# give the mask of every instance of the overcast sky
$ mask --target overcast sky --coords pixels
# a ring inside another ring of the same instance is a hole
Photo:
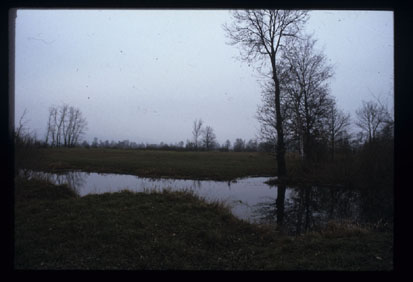
[[[232,142],[237,138],[249,139],[257,137],[259,124],[254,116],[261,101],[260,78],[254,67],[235,59],[239,54],[237,47],[229,45],[221,25],[231,21],[230,12],[226,10],[18,10],[16,22],[16,53],[15,118],[17,122],[26,108],[28,125],[42,140],[45,135],[49,106],[65,103],[79,108],[88,121],[88,129],[84,138],[90,142],[95,137],[102,140],[125,140],[148,143],[174,143],[192,138],[192,124],[195,119],[202,118],[205,124],[213,128],[220,143],[228,139]],[[330,84],[332,95],[336,97],[339,107],[354,116],[355,111],[361,104],[362,100],[372,100],[374,94],[393,108],[394,50],[393,27],[393,13],[384,11],[312,11],[305,29],[318,40],[317,46],[322,49],[335,69],[335,75]]]

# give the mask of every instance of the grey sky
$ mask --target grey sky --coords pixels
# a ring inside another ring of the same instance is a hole
[[[232,142],[239,137],[247,140],[257,136],[259,125],[254,115],[261,100],[259,77],[254,68],[236,59],[240,52],[236,47],[228,45],[221,25],[231,20],[229,11],[225,10],[18,10],[16,22],[16,63],[15,116],[17,121],[26,107],[29,128],[36,132],[38,138],[44,138],[49,106],[65,103],[78,107],[87,119],[89,128],[85,137],[89,142],[95,137],[104,140],[125,140],[153,143],[165,142],[172,143],[191,139],[192,122],[197,118],[202,118],[205,124],[213,127],[220,143],[228,139]],[[373,99],[372,93],[393,106],[393,12],[341,11],[311,11],[307,28],[318,40],[318,44],[335,67],[335,78],[330,81],[332,93],[337,99],[339,107],[353,115],[363,100]]]

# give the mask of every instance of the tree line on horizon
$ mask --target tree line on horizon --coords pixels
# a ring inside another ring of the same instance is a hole
[[[272,145],[265,142],[260,142],[256,139],[251,139],[247,140],[237,137],[232,144],[230,140],[226,140],[222,145],[215,141],[212,147],[211,144],[208,148],[202,143],[196,147],[195,143],[187,138],[186,142],[182,141],[173,143],[168,143],[162,142],[158,143],[146,143],[142,142],[138,143],[127,139],[121,141],[107,140],[103,141],[95,137],[91,143],[87,142],[86,140],[79,144],[78,147],[89,148],[104,148],[127,149],[157,150],[184,151],[217,151],[226,152],[230,151],[239,152],[271,152]]]
[[[16,145],[27,143],[37,147],[72,147],[95,148],[135,149],[158,150],[193,151],[210,151],[259,152],[276,152],[276,143],[275,138],[271,138],[271,132],[266,126],[272,125],[261,121],[260,137],[247,140],[237,137],[233,143],[228,139],[220,145],[216,140],[216,136],[212,127],[207,125],[204,129],[202,119],[194,120],[192,128],[192,139],[175,143],[146,143],[127,140],[112,141],[106,140],[99,140],[96,136],[91,143],[85,140],[81,141],[87,131],[87,122],[78,108],[64,104],[60,106],[50,106],[45,140],[38,139],[25,125],[28,121],[24,119],[28,110],[25,110],[16,127],[15,136]],[[356,112],[357,119],[354,124],[361,129],[356,135],[348,132],[351,123],[350,114],[345,115],[342,111],[338,111],[333,105],[329,113],[331,118],[326,131],[319,130],[319,148],[320,152],[324,150],[324,154],[330,154],[334,159],[334,153],[358,148],[367,142],[372,142],[383,137],[392,138],[393,134],[393,122],[387,109],[380,101],[363,101],[362,105]],[[303,148],[299,138],[292,136],[291,140],[287,138],[286,147],[287,152],[297,152],[302,158]],[[258,117],[271,107],[264,103],[261,107],[262,112],[257,111]]]

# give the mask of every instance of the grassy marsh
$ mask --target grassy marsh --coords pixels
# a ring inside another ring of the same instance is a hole
[[[212,152],[185,152],[163,151],[130,150],[110,149],[57,148],[51,149],[39,149],[37,162],[27,163],[22,167],[32,169],[53,172],[76,170],[80,170],[88,172],[113,173],[130,174],[145,177],[161,177],[187,179],[198,179],[231,180],[239,177],[250,176],[272,176],[276,174],[276,166],[274,157],[266,153]]]
[[[389,232],[378,232],[361,228],[347,227],[334,224],[323,233],[310,233],[303,236],[291,237],[281,234],[267,226],[253,225],[235,218],[221,203],[209,203],[187,192],[140,193],[125,192],[77,197],[67,186],[56,186],[43,181],[16,179],[15,210],[15,269],[117,269],[220,270],[391,270],[393,266],[393,234]]]

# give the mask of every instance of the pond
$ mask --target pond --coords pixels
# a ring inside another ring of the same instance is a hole
[[[242,178],[230,181],[192,180],[170,179],[151,179],[130,175],[91,173],[75,171],[62,174],[28,171],[19,173],[29,178],[45,178],[56,184],[67,184],[80,196],[125,190],[136,192],[144,192],[155,190],[169,189],[173,191],[180,190],[190,191],[208,201],[218,201],[223,202],[230,207],[231,211],[236,217],[253,223],[282,224],[289,234],[297,234],[321,228],[329,221],[366,222],[363,206],[364,201],[361,193],[355,190],[336,187],[319,187],[315,186],[297,187],[282,187],[266,184],[268,177],[252,177]]]

